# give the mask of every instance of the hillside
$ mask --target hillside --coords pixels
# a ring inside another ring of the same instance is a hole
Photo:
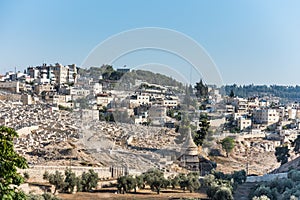
[[[300,170],[300,157],[296,157],[296,158],[284,164],[273,171],[272,173],[280,173],[287,172],[292,169],[295,169]]]
[[[233,91],[235,96],[241,97],[245,98],[255,96],[271,96],[278,97],[284,100],[285,101],[299,101],[300,99],[300,86],[296,85],[297,86],[291,86],[271,85],[270,86],[264,85],[242,85],[238,86],[236,84],[232,85],[227,85],[223,87],[224,90],[226,95],[228,95]]]
[[[98,80],[101,75],[104,80],[119,81],[121,78],[123,83],[129,83],[133,85],[135,84],[135,80],[142,80],[145,82],[166,86],[179,87],[177,88],[182,89],[184,88],[183,83],[180,82],[172,78],[162,74],[158,73],[154,73],[150,71],[140,70],[132,70],[129,72],[125,73],[118,71],[114,70],[112,66],[108,65],[104,65],[100,67],[91,67],[86,69],[82,68],[79,68],[79,73],[80,77],[85,77],[92,78],[96,80]]]
[[[226,154],[221,149],[221,145],[214,146],[214,149],[220,149],[222,156],[210,156],[211,160],[217,163],[217,170],[226,173],[230,173],[234,171],[238,171],[244,169],[246,170],[248,164],[248,174],[252,174],[261,175],[271,172],[275,168],[279,167],[279,163],[277,162],[274,154],[274,150],[266,151],[265,147],[271,145],[271,142],[258,138],[248,139],[240,140],[236,141],[235,146],[232,152],[229,157],[223,156]]]

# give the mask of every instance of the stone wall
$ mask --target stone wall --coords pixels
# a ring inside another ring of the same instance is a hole
[[[80,175],[84,172],[88,172],[89,169],[93,169],[94,171],[98,173],[99,178],[104,179],[113,178],[117,178],[117,177],[125,174],[128,173],[127,169],[120,167],[91,167],[63,166],[33,166],[26,169],[21,169],[17,171],[22,174],[25,172],[29,173],[30,181],[41,182],[45,182],[47,181],[43,180],[43,175],[46,171],[50,173],[55,173],[55,171],[58,171],[64,174],[64,173],[67,168],[71,168],[72,171],[75,172],[76,176]]]
[[[246,182],[252,183],[253,182],[269,182],[276,179],[287,178],[287,173],[279,173],[277,174],[266,174],[262,176],[248,176]]]

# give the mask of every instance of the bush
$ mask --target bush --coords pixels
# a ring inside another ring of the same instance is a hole
[[[219,189],[221,187],[216,183],[212,183],[207,189],[206,192],[207,195],[211,200]]]
[[[230,174],[225,174],[222,172],[214,171],[213,174],[214,175],[216,179],[229,180],[233,179],[232,178],[232,175]]]
[[[290,200],[297,200],[299,199],[295,196],[293,194],[290,198]]]
[[[176,176],[172,176],[168,177],[170,184],[172,187],[172,189],[174,189],[178,186],[179,186],[180,179],[178,175]]]
[[[240,170],[242,171],[234,171],[233,175],[232,176],[233,179],[235,183],[240,184],[245,182],[247,178],[247,175],[245,170]]]
[[[292,195],[292,190],[287,190],[281,195],[281,199],[284,200],[290,200],[290,198]]]
[[[292,170],[288,172],[288,178],[295,182],[300,181],[300,171],[296,170]]]
[[[267,196],[263,195],[259,197],[256,197],[256,196],[251,199],[253,200],[270,200]]]
[[[188,174],[187,177],[187,187],[188,189],[191,193],[200,188],[201,184],[200,186],[199,175],[198,173],[194,173],[192,172]]]
[[[80,186],[81,187],[83,192],[88,192],[97,186],[98,182],[98,173],[94,172],[95,171],[91,169],[87,172],[83,172],[81,176],[81,178],[79,182]]]
[[[150,186],[151,190],[156,191],[158,195],[160,192],[161,188],[165,188],[167,183],[167,181],[164,177],[164,176],[163,172],[157,169],[150,169],[144,174],[145,182]]]
[[[277,179],[265,184],[255,186],[257,188],[253,188],[249,196],[250,198],[259,197],[263,195],[267,196],[268,198],[272,200],[276,199],[285,200],[289,200],[294,198],[299,198],[300,196],[300,172],[296,170],[290,170],[288,174],[288,178]],[[291,197],[294,196],[293,198]]]
[[[233,198],[232,191],[227,187],[220,187],[216,192],[212,199],[215,200],[233,200]]]
[[[285,178],[281,179],[276,179],[270,182],[268,185],[271,189],[276,189],[276,191],[280,194],[281,194],[287,190],[288,189],[290,189],[294,187],[294,183],[291,179]]]
[[[24,174],[24,179],[27,180],[30,178],[29,173],[28,172],[24,172],[23,176]]]
[[[252,195],[252,198],[256,196],[257,197],[263,196],[264,195],[268,197],[268,198],[273,200],[274,199],[276,198],[273,195],[273,193],[271,189],[270,188],[270,187],[264,185],[260,185],[260,186],[256,188],[256,189]]]
[[[212,171],[212,174],[206,175],[203,180],[204,186],[208,187],[206,192],[208,197],[212,199],[233,199],[232,195],[233,189],[237,187],[237,185],[242,183],[246,181],[246,173],[245,169],[240,171],[236,171],[232,174],[225,174],[222,172]],[[224,198],[222,197],[220,196],[224,196]]]
[[[43,179],[48,180],[50,184],[55,186],[54,194],[57,192],[55,191],[62,189],[64,186],[64,177],[62,173],[58,171],[54,171],[56,172],[54,174],[50,174],[46,171],[43,175]]]
[[[204,184],[204,186],[208,187],[212,185],[215,181],[215,176],[212,174],[208,174],[210,175],[206,175],[203,180]]]
[[[123,193],[124,194],[134,189],[136,193],[137,181],[137,179],[130,175],[125,175],[127,176],[122,176],[117,179],[117,188],[119,193]]]
[[[74,189],[77,184],[78,179],[77,179],[75,174],[71,169],[67,169],[66,168],[65,173],[64,187],[63,190],[64,192],[73,193]]]

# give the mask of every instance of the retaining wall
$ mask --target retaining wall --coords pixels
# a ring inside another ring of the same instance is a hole
[[[269,182],[276,179],[287,178],[287,173],[279,173],[277,174],[266,174],[262,176],[248,176],[246,180],[246,182],[250,182],[248,183],[255,182]]]

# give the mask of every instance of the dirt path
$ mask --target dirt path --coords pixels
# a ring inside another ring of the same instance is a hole
[[[114,194],[115,190],[104,190],[100,192],[91,193],[87,193],[81,192],[74,194],[59,194],[58,196],[63,199],[66,200],[86,200],[113,199],[117,200],[122,199],[120,200],[139,199],[147,199],[154,200],[159,199],[164,200],[171,199],[192,198],[199,198],[203,199],[207,198],[207,197],[205,193],[193,193],[185,192],[178,190],[162,190],[161,194],[157,194],[148,190],[141,190],[136,194],[132,193],[124,194]]]

